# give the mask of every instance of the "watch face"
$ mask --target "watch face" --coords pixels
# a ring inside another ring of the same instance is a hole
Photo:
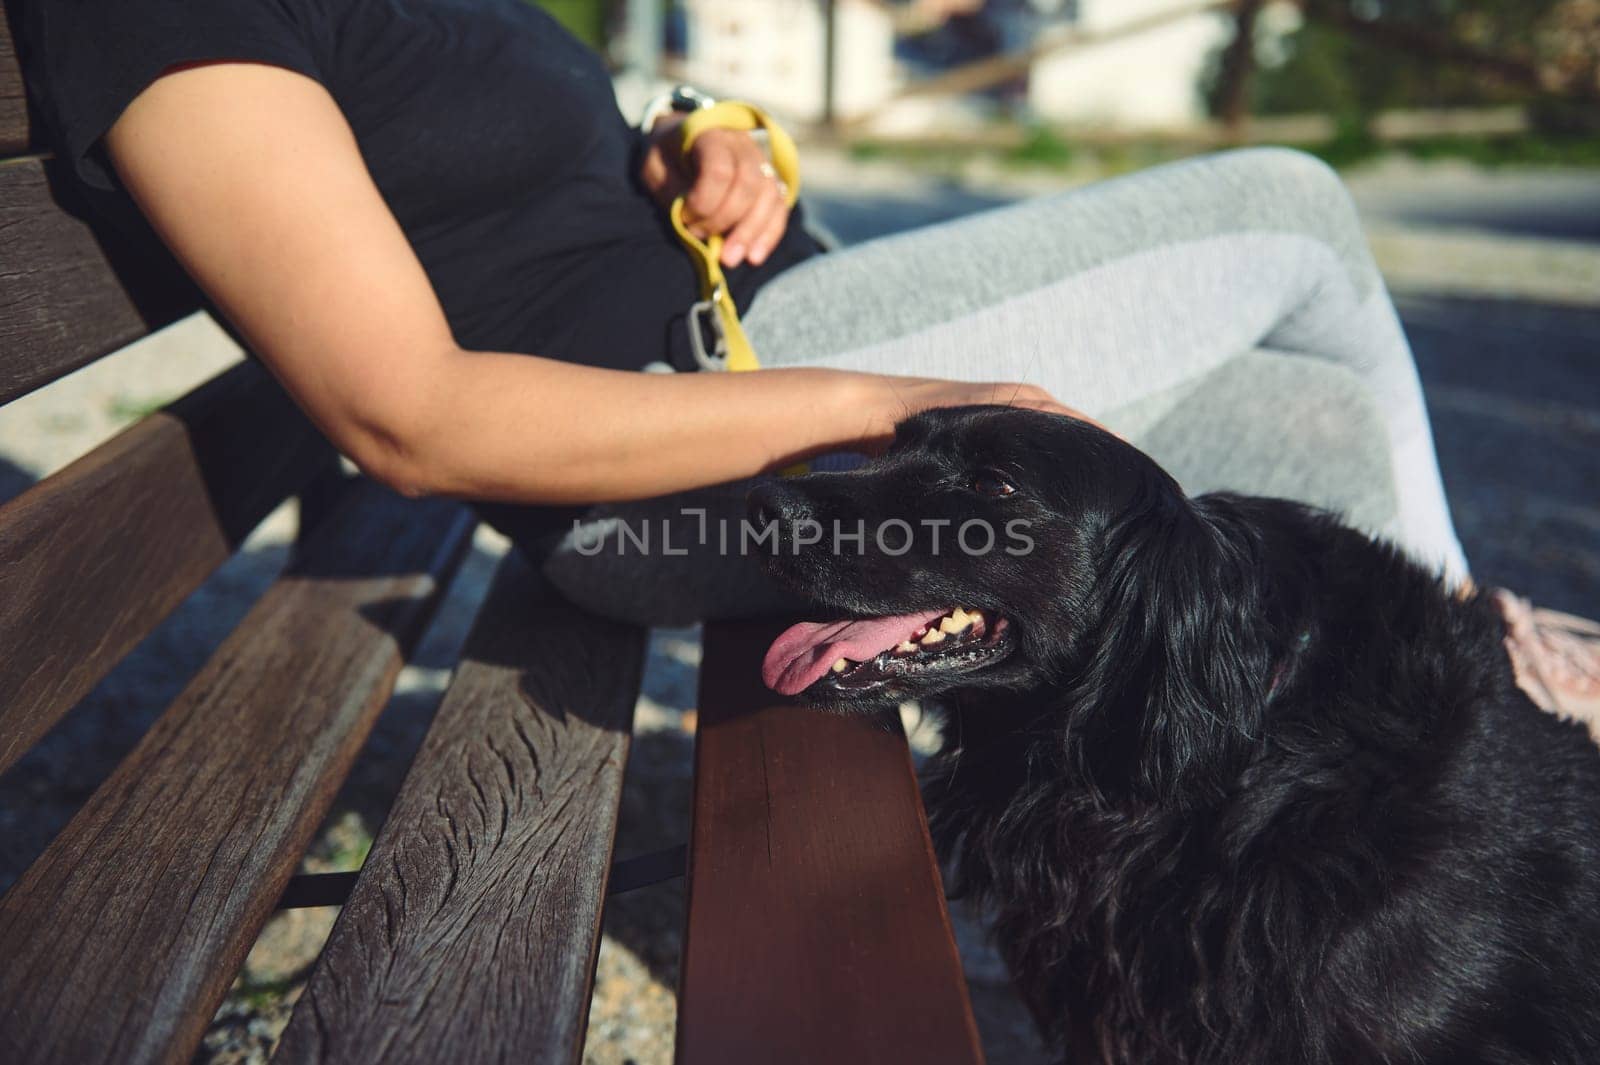
[[[679,86],[673,90],[671,101],[673,110],[681,112],[690,112],[708,107],[713,104],[713,100],[707,95],[687,86]]]

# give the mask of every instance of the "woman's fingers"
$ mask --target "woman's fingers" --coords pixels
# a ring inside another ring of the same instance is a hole
[[[690,153],[695,177],[686,202],[688,223],[700,234],[724,234],[723,265],[731,267],[741,264],[753,250],[762,250],[764,259],[782,231],[773,215],[781,199],[777,184],[767,171],[765,155],[748,133],[726,130],[709,130],[697,139]]]
[[[1009,382],[989,382],[973,383],[934,379],[915,379],[908,392],[902,392],[899,399],[902,416],[937,407],[976,405],[1006,405],[1036,410],[1080,420],[1124,439],[1121,434],[1081,411],[1063,404],[1047,391],[1037,385]]]
[[[676,113],[660,118],[646,134],[648,148],[641,161],[640,178],[645,187],[663,207],[669,206],[673,200],[687,192],[690,182],[676,147],[678,140],[678,129],[684,116]]]
[[[1045,390],[1035,385],[997,383],[990,387],[994,397],[992,401],[999,404],[1023,407],[1060,414],[1088,421],[1093,421],[1082,413],[1061,403]]]
[[[701,239],[717,233],[724,237],[721,261],[729,269],[747,261],[757,266],[764,262],[785,233],[789,212],[784,188],[772,172],[763,150],[750,133],[724,129],[709,129],[696,139],[687,162],[676,158],[670,146],[675,143],[677,123],[663,123],[651,134],[651,145],[642,162],[640,176],[646,187],[665,205],[679,195],[685,195],[685,224]]]
[[[671,164],[667,151],[658,143],[651,146],[641,162],[640,179],[653,198],[664,207],[670,205],[673,200],[687,191],[689,183],[685,176]]]
[[[721,131],[713,130],[704,134],[695,142],[690,157],[693,179],[686,201],[686,219],[700,230],[711,233],[724,233],[727,226],[716,226],[737,184],[739,173],[739,159],[736,147]]]
[[[727,235],[725,245],[725,253],[731,249],[743,250],[745,259],[757,267],[764,262],[784,234],[789,210],[779,183],[763,171],[762,175],[764,187],[759,190],[756,202]],[[737,265],[737,261],[728,263],[726,253],[724,259],[725,265]]]
[[[991,402],[1037,410],[1068,417],[1091,424],[1126,441],[1121,434],[1083,412],[1061,403],[1047,391],[1035,385],[998,383],[991,386],[994,396]]]

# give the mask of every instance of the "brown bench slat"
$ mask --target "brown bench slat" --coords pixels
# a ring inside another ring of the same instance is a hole
[[[0,156],[24,153],[29,149],[32,138],[24,84],[7,19],[0,11]]]
[[[465,648],[461,665],[280,1044],[275,1063],[320,1061],[470,1065],[480,1062],[577,1062],[581,1055],[606,881],[645,643],[642,630],[580,614],[556,598],[515,554],[504,562]]]
[[[193,288],[167,260],[134,259],[126,241],[109,232],[99,234],[57,203],[58,194],[71,203],[73,196],[65,181],[53,193],[48,175],[61,164],[29,159],[0,164],[0,226],[5,283],[0,286],[0,406],[118,349],[196,308],[198,299]]]
[[[362,483],[309,541],[301,561],[267,593],[141,742],[0,903],[0,1060],[43,1065],[189,1060],[248,949],[287,883],[392,687],[405,648],[413,644],[470,537],[471,521],[457,504],[407,502]]]
[[[719,1065],[729,1062],[927,1065],[983,1061],[907,745],[898,725],[824,714],[790,705],[761,685],[757,667],[778,626],[722,623],[706,626],[691,841],[688,930],[681,973],[677,1060],[684,1065]]]
[[[254,526],[331,459],[332,451],[265,372],[249,364],[233,368],[0,507],[0,645],[7,650],[0,667],[0,771],[11,764],[232,552]]]

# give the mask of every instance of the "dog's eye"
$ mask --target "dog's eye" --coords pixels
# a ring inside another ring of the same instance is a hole
[[[996,498],[1010,496],[1018,490],[1004,475],[992,470],[984,470],[973,474],[969,482],[970,489],[983,495]]]

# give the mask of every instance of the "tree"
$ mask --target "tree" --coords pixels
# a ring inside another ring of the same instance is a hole
[[[606,34],[610,4],[609,0],[526,0],[536,6],[546,9],[572,33],[596,50],[603,52],[607,45]]]
[[[1262,69],[1251,87],[1250,101],[1252,113],[1326,112],[1363,129],[1374,113],[1393,108],[1476,106],[1506,103],[1594,102],[1600,89],[1600,0],[1300,0],[1304,23],[1283,43],[1286,59]],[[1220,55],[1212,64],[1208,87],[1216,108],[1222,65]]]

